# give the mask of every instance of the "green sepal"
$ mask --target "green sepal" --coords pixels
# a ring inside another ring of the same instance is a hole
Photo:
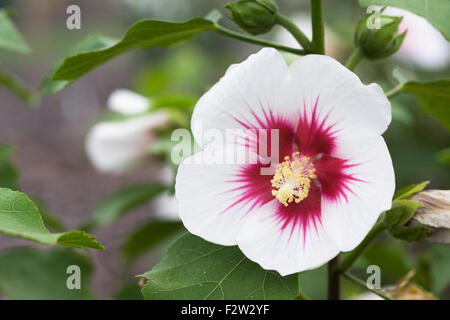
[[[399,200],[394,200],[392,207],[389,211],[386,212],[384,219],[384,223],[391,235],[397,238],[411,242],[412,241],[422,241],[426,239],[427,235],[433,231],[431,228],[420,226],[408,226],[409,222],[418,208],[422,206],[420,202],[404,199]]]

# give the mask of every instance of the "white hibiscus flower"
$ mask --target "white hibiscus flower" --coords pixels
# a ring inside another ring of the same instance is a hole
[[[149,113],[119,121],[102,122],[98,123],[91,128],[86,139],[86,151],[89,159],[95,168],[101,172],[118,174],[139,166],[144,163],[148,157],[148,147],[156,138],[154,132],[156,128],[166,125],[169,120],[169,114],[165,111],[161,110],[155,112]],[[139,114],[145,112],[149,107],[149,100],[144,97],[130,91],[124,90],[119,90],[112,93],[108,101],[108,108],[113,111],[127,115]]]
[[[258,263],[265,269],[277,270],[281,276],[315,268],[327,262],[340,252],[352,250],[361,242],[382,212],[390,208],[395,185],[392,163],[387,147],[381,135],[387,128],[391,120],[391,105],[378,84],[363,85],[357,76],[331,57],[320,55],[310,55],[300,58],[288,67],[280,54],[274,49],[265,48],[240,64],[230,67],[224,77],[199,100],[192,117],[192,130],[195,140],[204,150],[187,159],[180,165],[176,179],[176,196],[180,205],[179,214],[186,228],[192,233],[212,242],[223,245],[237,245],[248,258]],[[253,151],[258,159],[257,163],[231,164],[205,163],[201,161],[212,145],[205,145],[202,135],[208,128],[220,132],[231,129],[279,129],[279,158],[282,162],[276,164],[273,175],[263,175],[261,169],[268,166],[263,154],[253,148],[254,144],[228,145],[221,151],[226,153],[229,148],[244,148],[250,155]]]
[[[117,89],[112,93],[108,99],[107,104],[108,108],[112,111],[122,114],[127,115],[132,115],[142,113],[148,110],[150,105],[150,99],[134,92],[126,89]]]

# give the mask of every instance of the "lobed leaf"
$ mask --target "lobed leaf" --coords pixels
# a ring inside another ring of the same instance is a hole
[[[293,299],[299,295],[297,274],[282,277],[276,272],[262,269],[259,265],[247,259],[236,246],[222,246],[210,243],[194,235],[186,234],[176,241],[169,250],[165,258],[151,270],[139,276],[148,279],[148,283],[142,290],[145,299],[249,299]]]
[[[413,81],[402,84],[401,91],[413,94],[417,97],[424,111],[425,112],[433,116],[444,125],[447,130],[450,130],[450,80],[438,80],[440,81],[426,82],[415,82]]]

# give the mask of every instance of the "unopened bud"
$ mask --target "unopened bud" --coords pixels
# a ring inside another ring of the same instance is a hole
[[[241,1],[227,3],[225,7],[231,11],[233,20],[244,30],[253,35],[256,35],[266,33],[270,31],[276,23],[278,8],[276,4],[273,0],[239,0]]]
[[[406,32],[399,34],[398,27],[403,17],[380,16],[380,22],[379,26],[369,26],[368,21],[371,15],[367,15],[359,21],[355,34],[355,46],[360,48],[366,58],[373,60],[385,58],[397,52],[401,45],[406,34]]]

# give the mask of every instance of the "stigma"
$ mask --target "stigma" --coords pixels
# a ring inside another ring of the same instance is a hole
[[[308,196],[311,185],[311,180],[316,178],[315,169],[310,157],[301,156],[299,152],[294,152],[290,157],[286,156],[283,162],[280,163],[271,181],[272,187],[273,187],[272,194],[280,203],[287,207],[289,203],[296,202],[294,203],[299,203]]]

